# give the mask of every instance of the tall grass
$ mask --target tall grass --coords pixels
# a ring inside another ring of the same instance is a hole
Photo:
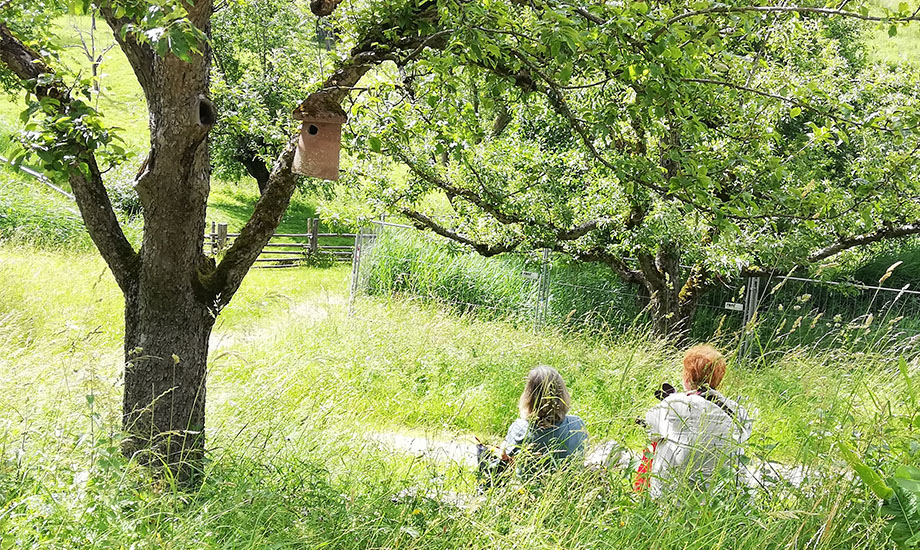
[[[547,324],[593,334],[649,332],[648,297],[644,289],[622,283],[607,267],[570,261],[556,254],[546,267],[538,253],[484,258],[460,247],[415,231],[388,228],[381,230],[362,254],[360,289],[370,295],[405,297],[447,304],[457,311],[528,324],[540,317]],[[760,352],[780,348],[815,347],[913,355],[920,336],[920,296],[841,285],[764,279],[756,323],[743,328],[741,313],[724,309],[727,302],[744,303],[744,290],[740,281],[734,286],[721,283],[708,291],[699,304],[689,336],[696,340],[714,340],[734,348],[745,333],[755,340]],[[541,276],[549,279],[547,312],[539,313]]]
[[[25,177],[16,175],[8,170],[0,168],[0,240],[17,242],[22,244],[27,243],[46,248],[56,248],[86,249],[91,245],[75,205],[67,204],[66,200],[52,195],[51,192],[36,188],[41,184],[31,182]]]
[[[468,508],[454,507],[448,493],[475,494],[473,472],[459,464],[384,452],[367,438],[369,431],[396,430],[471,440],[473,435],[497,440],[516,414],[514,405],[527,369],[540,362],[560,369],[572,389],[574,410],[586,420],[594,442],[610,438],[639,449],[645,433],[631,420],[655,402],[650,390],[663,381],[677,382],[680,351],[633,336],[587,337],[557,328],[540,333],[478,316],[458,316],[443,306],[372,298],[359,300],[348,315],[347,268],[254,271],[217,327],[212,344],[208,392],[209,460],[202,488],[188,493],[149,475],[119,456],[121,303],[116,285],[94,254],[68,257],[0,246],[0,526],[0,547],[45,548],[550,548],[887,548],[878,502],[855,480],[843,474],[832,444],[838,436],[855,443],[872,466],[886,471],[892,462],[909,460],[911,435],[900,420],[909,408],[904,381],[885,359],[844,350],[825,352],[802,348],[775,353],[757,370],[733,360],[725,385],[726,394],[743,396],[756,417],[749,455],[803,466],[810,473],[801,488],[742,489],[728,479],[703,493],[692,492],[655,502],[631,493],[627,473],[593,474],[579,470],[563,471],[538,486],[497,488]],[[916,385],[916,363],[910,371]]]

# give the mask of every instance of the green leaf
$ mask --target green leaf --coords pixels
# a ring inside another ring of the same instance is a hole
[[[790,117],[795,118],[802,114],[801,113],[802,111],[800,107],[793,107],[790,111]]]
[[[881,510],[883,514],[890,517],[888,529],[889,536],[901,549],[916,548],[920,531],[920,469],[910,466],[902,465],[897,468],[894,476],[888,480],[893,489],[893,495],[883,505]]]
[[[382,149],[382,143],[379,137],[372,136],[368,139],[368,143],[371,150],[376,153],[381,153]]]
[[[68,10],[71,14],[76,15],[83,15],[88,13],[90,9],[91,4],[91,0],[72,0],[68,5]]]
[[[888,33],[889,37],[894,37],[896,36],[898,31],[897,29],[897,25],[893,24],[888,28]]]
[[[879,498],[886,499],[891,498],[894,492],[875,471],[868,467],[844,441],[838,441],[838,447],[847,463],[851,466],[860,478]]]
[[[570,80],[573,70],[573,65],[570,63],[566,63],[562,68],[559,74],[558,78],[560,83],[565,84]]]

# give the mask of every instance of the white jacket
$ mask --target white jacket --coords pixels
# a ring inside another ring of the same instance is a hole
[[[741,445],[750,437],[752,420],[745,409],[735,402],[710,389],[707,393],[708,399],[697,392],[672,394],[647,412],[645,420],[652,438],[658,442],[652,465],[650,488],[650,496],[658,497],[665,488],[686,478],[690,478],[706,482],[715,470],[724,465],[733,463],[732,459],[740,453]],[[725,409],[733,411],[732,416]]]

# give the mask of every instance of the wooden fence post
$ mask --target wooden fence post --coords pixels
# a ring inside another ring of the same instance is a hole
[[[318,250],[318,238],[319,218],[313,218],[310,229],[310,254],[316,254]]]
[[[217,249],[220,251],[224,250],[227,246],[228,235],[228,226],[225,222],[221,224],[217,224]]]

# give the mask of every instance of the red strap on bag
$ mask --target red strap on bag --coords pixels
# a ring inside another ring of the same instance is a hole
[[[651,473],[654,455],[657,448],[657,441],[650,444],[645,450],[639,464],[633,487],[634,491],[639,493],[643,492],[648,488],[651,478]]]

